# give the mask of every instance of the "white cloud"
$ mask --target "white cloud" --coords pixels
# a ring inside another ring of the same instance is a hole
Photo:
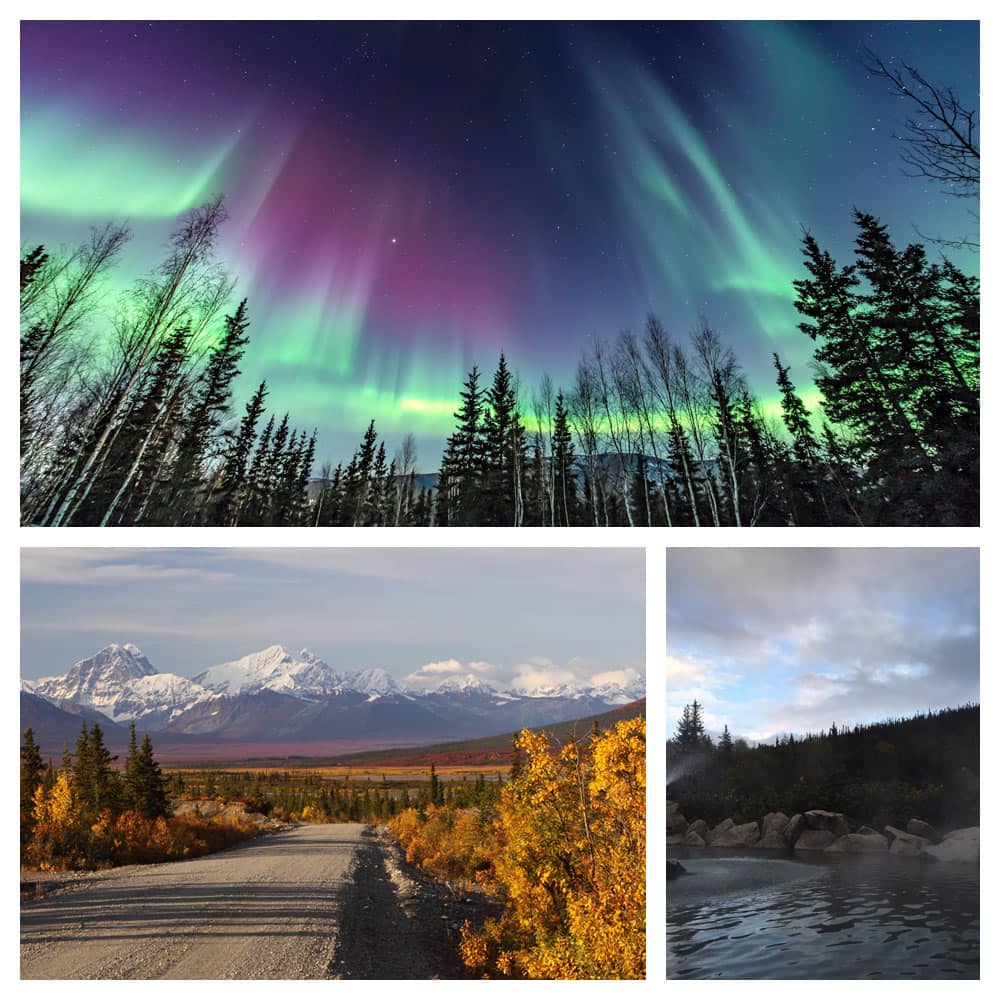
[[[595,686],[606,685],[616,685],[627,687],[641,681],[641,675],[637,670],[630,668],[625,668],[600,672],[591,676],[590,683]]]
[[[450,677],[464,675],[471,678],[475,675],[481,676],[499,673],[499,668],[485,661],[470,661],[464,663],[454,658],[441,660],[427,663],[403,678],[407,684],[424,685],[436,683],[443,677]]]

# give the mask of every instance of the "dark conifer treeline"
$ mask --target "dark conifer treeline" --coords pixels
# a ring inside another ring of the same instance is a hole
[[[779,810],[789,815],[815,808],[830,809],[880,829],[888,823],[903,827],[914,817],[948,828],[979,824],[979,705],[970,705],[865,725],[833,726],[825,733],[778,737],[774,743],[751,747],[743,740],[732,740],[727,728],[716,744],[705,732],[698,702],[686,707],[675,734],[667,745],[668,794],[679,802],[685,815],[704,819],[712,824],[731,816],[737,823],[747,822]]]
[[[932,263],[920,243],[898,249],[876,217],[858,212],[854,263],[842,267],[808,234],[803,241],[805,276],[793,281],[801,330],[815,342],[815,382],[823,397],[822,411],[810,412],[796,390],[789,367],[774,355],[781,411],[764,412],[732,351],[707,324],[682,344],[651,316],[641,336],[623,332],[613,343],[598,341],[580,362],[572,385],[557,389],[546,376],[532,392],[520,385],[503,355],[488,385],[474,367],[460,392],[455,426],[441,459],[437,489],[418,488],[414,440],[408,435],[391,459],[372,422],[350,461],[313,478],[317,437],[266,411],[266,382],[239,411],[232,390],[249,339],[247,301],[225,314],[234,283],[214,262],[214,244],[225,214],[221,198],[191,213],[175,231],[166,261],[107,317],[100,307],[101,285],[131,235],[124,227],[108,226],[63,260],[39,245],[24,252],[21,262],[21,383],[22,521],[40,525],[624,525],[977,525],[979,500],[979,282],[944,259]]]
[[[470,780],[442,781],[432,764],[428,780],[382,776],[380,781],[344,778],[336,779],[309,770],[263,771],[237,771],[204,769],[175,771],[169,778],[168,785],[172,795],[191,798],[212,797],[245,802],[248,810],[283,820],[315,822],[383,822],[412,807],[422,813],[430,806],[457,808],[487,808],[494,803],[503,784],[502,775],[490,780],[481,774]]]
[[[44,763],[30,727],[23,734],[20,777],[20,814],[22,859],[42,868],[93,867],[131,857],[154,846],[150,841],[155,833],[168,833],[163,823],[171,816],[167,788],[148,733],[139,744],[133,724],[130,728],[130,748],[123,769],[117,771],[98,722],[88,728],[84,722],[73,755],[66,749],[60,768]],[[162,843],[155,846],[168,854],[177,844]]]

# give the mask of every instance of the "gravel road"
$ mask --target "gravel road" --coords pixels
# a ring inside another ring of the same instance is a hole
[[[462,974],[455,952],[458,925],[467,915],[477,924],[485,914],[481,900],[460,897],[418,874],[400,858],[398,848],[362,824],[306,825],[195,860],[93,873],[64,882],[56,893],[21,905],[21,977],[25,979],[402,979],[459,978]]]

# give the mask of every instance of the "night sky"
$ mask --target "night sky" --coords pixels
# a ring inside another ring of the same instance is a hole
[[[753,740],[768,740],[779,734],[826,731],[832,723],[852,725],[980,700],[979,551],[971,548],[889,549],[844,548],[718,549],[670,549],[667,554],[667,683],[668,731],[672,734],[684,706],[696,699],[705,707],[706,726],[718,734],[727,723],[732,733]]]
[[[266,376],[273,407],[320,434],[318,459],[347,457],[372,416],[393,447],[408,429],[417,434],[421,469],[435,468],[462,381],[472,362],[491,372],[502,348],[529,390],[544,370],[568,386],[581,352],[596,337],[639,326],[650,309],[684,337],[703,314],[736,349],[759,393],[774,397],[770,352],[779,350],[801,387],[809,382],[810,341],[797,330],[790,281],[800,275],[798,243],[803,226],[841,257],[850,245],[852,206],[877,213],[902,240],[921,232],[950,237],[977,235],[969,204],[904,173],[895,140],[907,107],[860,66],[861,47],[912,63],[933,81],[952,86],[967,104],[978,105],[978,27],[974,22],[557,24],[53,23],[22,25],[22,241],[75,244],[91,224],[128,217],[136,233],[114,281],[125,285],[154,266],[176,216],[220,192],[230,211],[220,250],[248,299],[252,326],[240,396]],[[977,261],[957,255],[958,264],[976,271]]]

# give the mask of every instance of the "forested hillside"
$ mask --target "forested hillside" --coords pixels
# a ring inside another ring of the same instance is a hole
[[[731,736],[727,728],[716,742],[705,732],[700,705],[696,702],[686,707],[673,738],[667,742],[668,794],[680,803],[685,814],[699,816],[711,824],[729,817],[742,824],[776,810],[792,815],[817,808],[835,811],[880,829],[889,823],[903,827],[915,815],[944,828],[978,825],[980,781],[979,705],[975,704],[863,725],[841,726],[833,724],[827,732],[777,738],[775,742],[753,746]]]

